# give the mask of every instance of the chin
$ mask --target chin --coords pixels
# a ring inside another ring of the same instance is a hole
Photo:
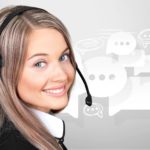
[[[50,110],[53,112],[57,113],[63,110],[68,104],[68,103],[69,102],[65,103],[62,105],[56,108]]]

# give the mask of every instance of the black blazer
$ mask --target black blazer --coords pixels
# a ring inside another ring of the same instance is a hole
[[[15,127],[11,122],[7,120],[8,121],[5,121],[1,129],[0,130],[0,150],[38,150],[37,148],[33,146],[30,142],[27,141]],[[64,150],[68,150],[67,149],[63,144],[62,147]],[[60,144],[62,143],[60,142],[59,142]]]
[[[0,150],[39,150],[36,148],[26,140],[14,126],[11,122],[7,120],[6,122],[6,119],[1,129],[0,130]]]

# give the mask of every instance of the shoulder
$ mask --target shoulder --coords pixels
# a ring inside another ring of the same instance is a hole
[[[0,150],[15,150],[13,149],[18,150],[37,150],[34,146],[27,141],[15,127],[10,121],[5,121],[3,125],[0,129]]]

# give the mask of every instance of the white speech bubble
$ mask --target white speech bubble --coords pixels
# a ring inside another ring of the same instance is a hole
[[[150,56],[146,55],[145,57],[144,66],[140,67],[134,67],[134,75],[139,75],[141,73],[150,73]]]
[[[150,76],[149,78],[149,82],[147,82],[143,84],[141,82],[141,77],[130,77],[130,79],[132,83],[132,90],[130,95],[128,99],[126,99],[126,101],[122,104],[121,109],[122,110],[150,110],[150,100],[149,102],[150,96],[150,91],[149,93],[150,85]],[[147,78],[146,76],[145,78]]]
[[[132,89],[132,82],[128,79],[126,84],[124,88],[120,91],[121,92],[113,96],[109,97],[109,116],[113,116],[114,115],[120,111],[122,107],[122,105],[130,96]]]
[[[145,51],[143,50],[136,50],[134,51],[130,53],[132,54],[126,55],[122,55],[118,57],[118,62],[124,66],[125,67],[140,67],[144,66],[145,62]]]
[[[127,55],[131,53],[136,47],[136,41],[134,37],[131,33],[125,32],[119,32],[112,34],[109,38],[107,44],[107,48],[106,53],[108,54],[113,53],[119,55]]]
[[[86,77],[89,87],[92,96],[99,97],[106,97],[114,95],[120,91],[125,85],[127,80],[127,73],[124,67],[123,67],[116,62],[111,58],[107,57],[102,57],[98,56],[100,57],[95,57],[90,59],[84,63],[86,70]]]
[[[150,29],[146,29],[142,31],[138,34],[138,38],[142,41],[144,49],[148,44],[149,46],[150,42]]]
[[[84,55],[86,52],[93,51],[100,49],[103,45],[103,43],[104,43],[102,39],[98,38],[90,38],[82,40],[81,40],[76,43],[75,46],[75,50],[76,50],[82,55]]]
[[[101,104],[97,103],[93,103],[92,106],[88,107],[90,106],[85,105],[83,109],[83,113],[88,116],[98,116],[99,118],[103,118],[103,106]]]
[[[150,110],[150,93],[149,91],[150,87],[150,77],[148,78],[149,77],[129,77],[128,80],[130,80],[131,84],[130,89],[126,89],[130,91],[130,93],[128,93],[128,96],[124,95],[122,95],[121,94],[120,99],[124,99],[125,96],[125,100],[117,105],[110,105],[109,108],[109,115],[112,116],[121,111],[122,110]],[[149,81],[145,82],[146,83],[141,83],[141,79],[142,80],[145,78],[145,80],[149,80]],[[112,101],[111,97],[110,100]],[[119,100],[119,97],[118,98]]]

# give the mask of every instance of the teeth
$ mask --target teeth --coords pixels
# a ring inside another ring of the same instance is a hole
[[[47,93],[55,93],[53,94],[57,93],[60,93],[65,89],[63,88],[55,90],[46,90]]]

